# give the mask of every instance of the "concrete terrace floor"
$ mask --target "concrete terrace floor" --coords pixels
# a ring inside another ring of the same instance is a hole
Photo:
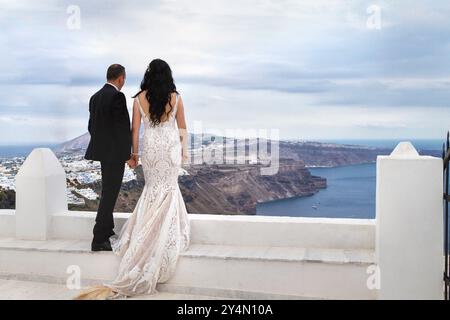
[[[70,290],[65,285],[31,281],[9,280],[0,279],[0,300],[70,300],[81,292],[81,290]],[[223,300],[224,298],[194,295],[178,294],[174,293],[160,292],[159,294],[148,296],[140,296],[129,299],[133,300]]]

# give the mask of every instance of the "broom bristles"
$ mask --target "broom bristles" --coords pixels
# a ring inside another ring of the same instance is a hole
[[[106,299],[114,296],[115,295],[114,291],[110,288],[105,286],[96,286],[85,290],[77,296],[72,299],[75,300],[106,300]]]

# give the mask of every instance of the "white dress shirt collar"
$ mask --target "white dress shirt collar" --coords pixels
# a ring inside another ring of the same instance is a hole
[[[112,86],[118,91],[120,91],[115,85],[109,82],[105,83]]]

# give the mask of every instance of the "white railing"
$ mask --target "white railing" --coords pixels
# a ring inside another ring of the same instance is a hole
[[[443,250],[442,187],[442,159],[418,155],[411,143],[400,143],[390,156],[378,156],[377,164],[376,220],[305,218],[243,216],[189,215],[192,222],[192,237],[198,243],[224,243],[235,245],[295,246],[299,244],[310,247],[353,249],[375,249],[377,262],[378,297],[382,299],[442,299]],[[49,149],[35,149],[24,162],[16,178],[16,210],[0,210],[0,237],[14,237],[18,239],[45,240],[53,238],[86,239],[90,237],[95,215],[91,212],[68,212],[65,173],[57,158]],[[128,214],[116,214],[116,227],[120,228]]]

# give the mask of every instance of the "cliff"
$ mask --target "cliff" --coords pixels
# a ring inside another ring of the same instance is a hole
[[[188,169],[189,175],[180,177],[180,187],[189,212],[224,214],[256,214],[256,203],[293,197],[310,196],[327,186],[324,178],[312,176],[302,161],[283,161],[277,174],[266,176],[260,174],[260,165],[238,165],[232,166],[226,165],[194,166]]]
[[[327,186],[324,178],[312,176],[302,161],[283,161],[276,175],[265,176],[260,175],[260,165],[201,165],[191,166],[187,168],[189,175],[180,176],[179,184],[188,212],[197,213],[226,214],[256,214],[256,203],[293,197],[310,196]],[[131,212],[135,206],[143,189],[144,181],[141,165],[136,169],[137,179],[123,184],[116,205],[116,211]],[[82,210],[96,210],[99,200],[87,200],[84,206],[71,205],[71,209]],[[97,193],[101,193],[101,183],[97,182],[90,185]]]
[[[346,165],[352,165],[375,162],[377,155],[388,155],[393,150],[387,149],[375,148],[364,146],[332,144],[328,143],[308,142],[292,142],[280,141],[280,158],[284,159],[301,160],[308,166],[315,167],[332,167]]]

